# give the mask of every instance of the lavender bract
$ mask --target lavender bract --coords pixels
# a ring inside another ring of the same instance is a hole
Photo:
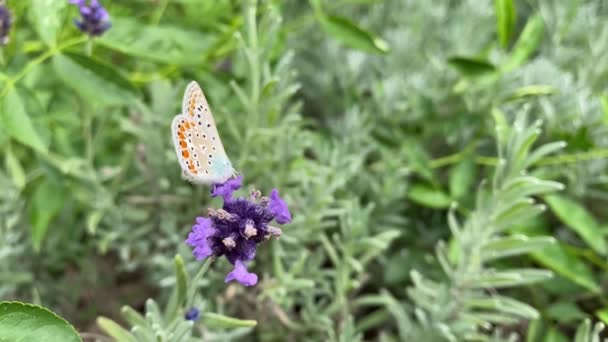
[[[11,18],[11,14],[10,12],[4,5],[0,4],[0,44],[4,45],[8,43],[8,38],[10,31],[12,23]]]
[[[81,31],[91,36],[100,36],[111,27],[109,15],[106,9],[100,4],[98,0],[90,0],[88,7],[86,4],[87,0],[69,0],[69,3],[79,6],[80,15],[82,16],[81,20],[75,19],[74,22],[79,29]]]
[[[186,243],[193,247],[193,254],[199,260],[212,256],[224,256],[234,265],[234,269],[225,278],[226,282],[234,280],[246,286],[252,286],[256,284],[258,279],[257,274],[247,272],[246,263],[254,259],[258,244],[271,238],[280,236],[282,230],[269,224],[274,220],[282,225],[291,222],[291,215],[285,202],[280,198],[277,190],[273,188],[270,198],[261,196],[260,191],[252,191],[249,198],[233,198],[233,192],[239,189],[242,183],[242,177],[238,177],[221,184],[215,184],[212,189],[212,197],[222,196],[224,200],[223,209],[209,209],[208,218],[197,217],[196,222],[188,236]]]

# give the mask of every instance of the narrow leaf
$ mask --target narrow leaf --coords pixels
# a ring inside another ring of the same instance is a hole
[[[137,342],[137,339],[128,331],[112,320],[108,318],[104,317],[100,317],[96,320],[98,325],[103,331],[116,340],[116,342]]]
[[[434,189],[426,185],[418,183],[412,186],[408,194],[409,198],[413,201],[421,205],[437,209],[446,208],[450,206],[453,200],[446,194],[440,190]]]
[[[497,31],[500,44],[503,48],[507,48],[515,26],[516,21],[516,17],[515,8],[512,0],[495,0],[494,3],[495,3],[496,19]]]
[[[5,165],[10,175],[13,182],[18,189],[23,189],[26,183],[26,177],[25,172],[21,164],[17,158],[12,151],[10,144],[8,144],[5,150]]]
[[[388,43],[381,38],[361,28],[347,18],[336,16],[317,15],[317,17],[323,29],[329,34],[349,47],[370,53],[388,53],[390,50]]]
[[[38,252],[47,233],[51,221],[60,211],[63,207],[65,193],[61,186],[47,179],[38,185],[32,197],[31,212],[31,233],[34,249]]]
[[[257,321],[253,320],[242,320],[210,312],[203,313],[202,318],[205,326],[212,329],[232,328],[245,327],[253,327],[257,325]]]
[[[541,264],[577,284],[595,293],[599,293],[600,287],[594,278],[593,274],[586,264],[574,255],[568,252],[561,246],[556,244],[545,248],[532,254],[533,258]]]
[[[510,58],[504,66],[502,71],[509,71],[525,63],[535,51],[539,48],[542,38],[544,30],[544,24],[540,14],[536,14],[529,19],[513,48]]]
[[[545,199],[551,209],[560,219],[564,223],[575,232],[591,247],[598,253],[604,255],[606,254],[606,245],[603,234],[598,224],[593,216],[582,206],[578,203],[564,196],[556,195],[546,195]]]
[[[463,76],[468,76],[473,77],[482,75],[490,73],[496,71],[496,67],[492,64],[487,61],[474,57],[459,56],[455,56],[448,59],[448,64],[459,72]]]
[[[468,280],[470,286],[474,288],[500,288],[525,285],[542,281],[552,278],[552,272],[546,270],[536,269],[516,269],[518,270],[500,271],[488,270],[483,273],[474,276]]]
[[[527,253],[539,250],[556,243],[554,237],[529,237],[525,235],[513,235],[513,236],[498,238],[490,241],[483,246],[481,251],[483,260],[490,260]]]
[[[451,197],[459,199],[465,196],[470,190],[473,184],[476,179],[476,170],[474,160],[469,155],[460,161],[450,172],[449,185]]]
[[[174,260],[175,266],[175,270],[177,282],[177,296],[178,304],[181,308],[184,305],[186,300],[188,287],[188,277],[182,257],[178,254],[176,255]]]

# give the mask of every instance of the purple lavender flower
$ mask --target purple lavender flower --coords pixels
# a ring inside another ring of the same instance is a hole
[[[285,202],[280,198],[276,189],[271,192],[270,198],[261,196],[259,191],[252,191],[249,198],[233,198],[233,192],[241,187],[242,177],[238,177],[221,184],[213,185],[212,196],[222,196],[224,200],[223,209],[209,209],[208,218],[198,217],[185,243],[193,247],[193,255],[199,260],[212,256],[224,256],[234,265],[234,269],[225,278],[225,282],[236,281],[246,286],[252,286],[256,284],[258,279],[257,274],[247,272],[246,263],[254,259],[256,252],[257,244],[267,240],[281,235],[282,230],[269,224],[274,220],[279,224],[290,223],[291,215]]]
[[[87,0],[69,0],[69,3],[79,6],[80,14],[82,18],[81,20],[75,19],[74,22],[77,27],[83,32],[88,34],[91,36],[100,36],[111,27],[109,15],[106,9],[100,4],[98,0],[89,0],[89,6],[86,5]]]
[[[7,8],[3,5],[2,5],[0,0],[0,44],[3,45],[8,43],[8,38],[12,23],[11,18],[11,14]]]
[[[184,318],[187,320],[195,321],[199,319],[200,313],[200,312],[197,308],[193,307],[192,307],[185,313]]]

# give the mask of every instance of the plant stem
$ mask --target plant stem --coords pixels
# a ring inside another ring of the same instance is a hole
[[[209,268],[214,259],[213,257],[209,257],[202,263],[201,267],[194,277],[192,278],[189,289],[186,303],[186,307],[192,307],[196,293],[197,288],[197,284],[202,278],[206,272]]]

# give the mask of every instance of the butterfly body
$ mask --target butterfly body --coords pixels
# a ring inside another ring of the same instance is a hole
[[[223,183],[235,174],[234,170],[221,141],[210,108],[202,91],[196,82],[191,82],[186,89],[182,104],[182,114],[178,114],[173,120],[171,128],[173,141],[184,178],[196,184],[204,184]]]

